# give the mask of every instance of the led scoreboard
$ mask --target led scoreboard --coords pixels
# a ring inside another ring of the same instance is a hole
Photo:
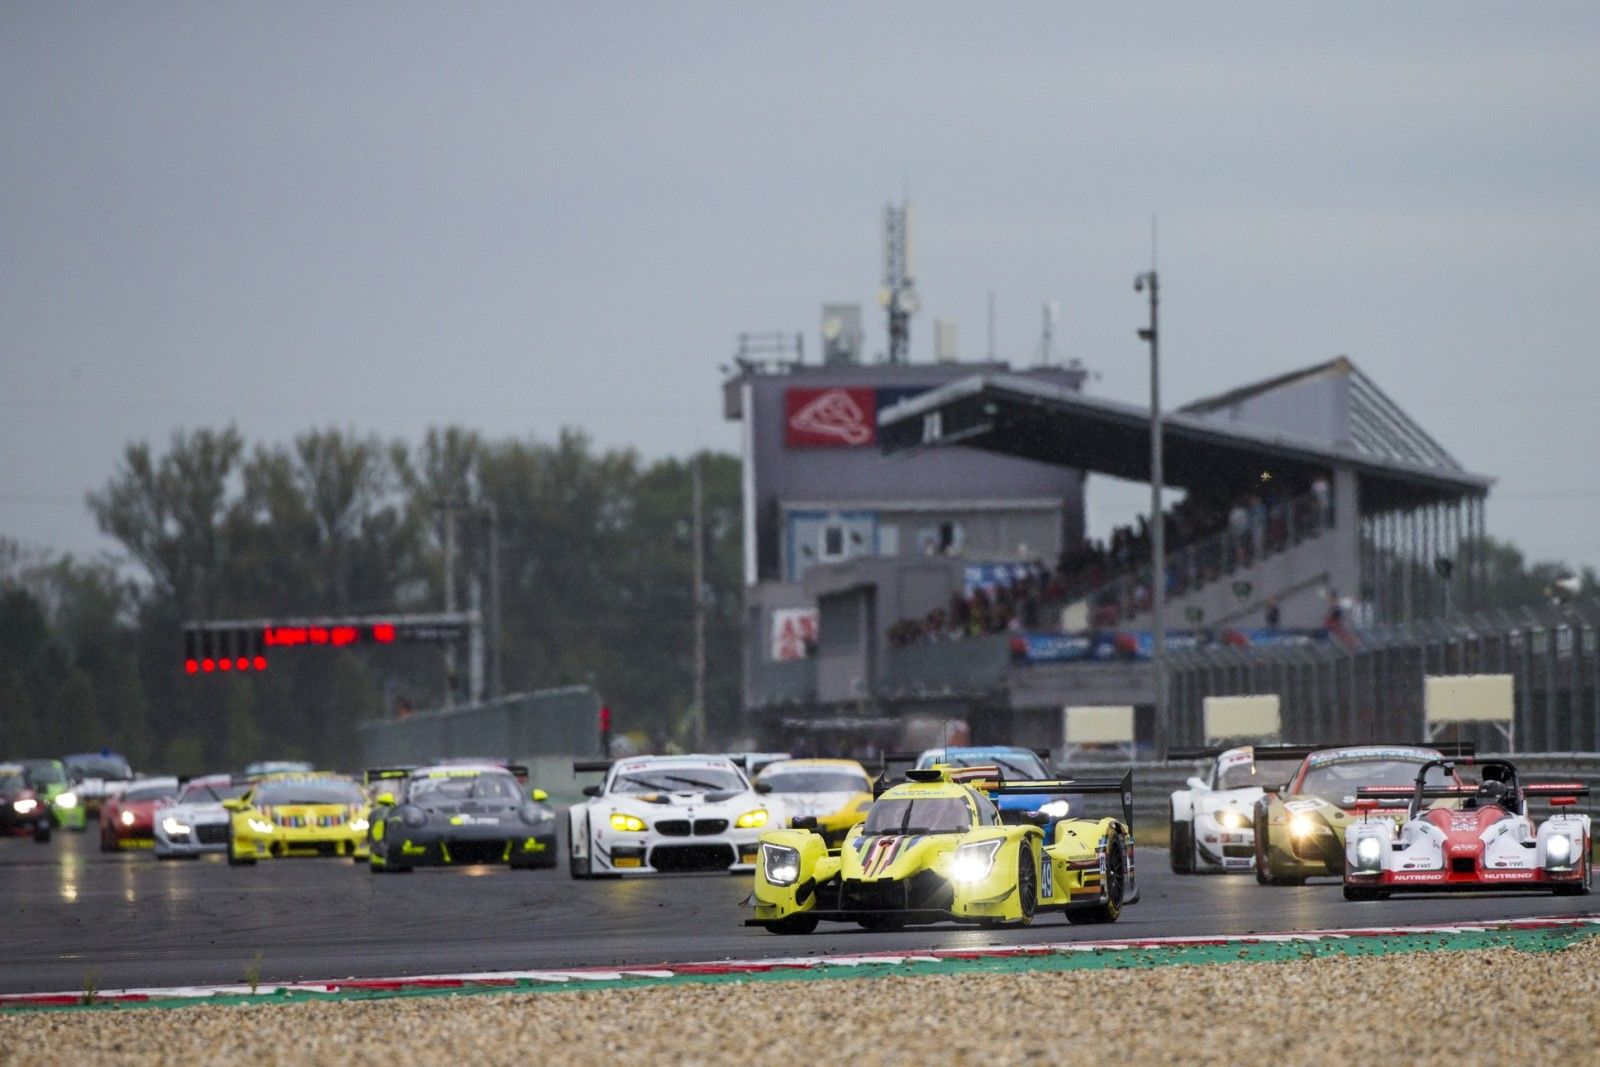
[[[281,650],[307,648],[340,648],[361,645],[390,645],[400,642],[450,643],[467,641],[472,629],[480,624],[478,613],[446,613],[442,614],[344,618],[232,620],[196,621],[183,626],[184,670],[191,675],[225,672],[260,672],[268,668],[269,657]]]

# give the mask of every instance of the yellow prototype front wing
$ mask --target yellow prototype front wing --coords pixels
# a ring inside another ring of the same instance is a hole
[[[306,805],[293,808],[250,809],[232,814],[228,862],[245,864],[271,858],[339,856],[360,860],[369,859],[368,809],[351,810],[347,805]]]

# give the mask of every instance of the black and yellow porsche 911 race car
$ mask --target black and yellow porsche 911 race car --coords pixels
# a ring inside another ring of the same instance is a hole
[[[366,776],[377,792],[370,828],[369,865],[372,872],[404,872],[420,866],[504,864],[517,869],[548,868],[557,865],[556,816],[543,789],[528,789],[526,768],[486,762],[372,770]]]
[[[782,934],[810,933],[821,920],[856,923],[872,931],[948,921],[986,925],[1025,925],[1041,911],[1060,911],[1072,922],[1113,922],[1138,896],[1134,865],[1131,772],[1116,780],[1005,781],[996,767],[938,767],[909,770],[906,781],[883,792],[838,848],[831,848],[810,819],[795,820],[795,827],[763,833],[754,877],[755,916],[746,922]],[[1018,824],[1003,822],[993,798],[1002,794],[1116,793],[1121,799],[1122,818],[1072,818],[1057,820],[1047,837],[1038,814]]]

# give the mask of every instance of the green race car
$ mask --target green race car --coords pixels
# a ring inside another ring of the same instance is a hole
[[[81,832],[87,827],[84,807],[74,789],[66,765],[58,759],[27,759],[16,761],[23,767],[27,781],[39,797],[47,803],[53,824],[64,828]]]
[[[1262,885],[1300,885],[1310,876],[1343,876],[1345,868],[1345,831],[1360,816],[1356,804],[1358,787],[1410,785],[1423,765],[1441,758],[1441,747],[1451,755],[1471,755],[1471,746],[1379,745],[1322,749],[1307,755],[1289,782],[1268,789],[1254,807],[1255,877]],[[1440,785],[1452,784],[1441,777]]]

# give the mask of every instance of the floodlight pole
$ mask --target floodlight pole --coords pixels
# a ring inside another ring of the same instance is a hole
[[[1153,618],[1152,668],[1154,679],[1154,706],[1153,725],[1157,760],[1166,760],[1169,744],[1169,729],[1165,651],[1165,574],[1166,570],[1164,524],[1162,508],[1163,473],[1163,432],[1159,386],[1158,273],[1153,269],[1136,277],[1134,284],[1135,291],[1149,290],[1149,326],[1139,331],[1140,338],[1148,342],[1150,351],[1151,473],[1151,524],[1152,546],[1151,603]]]

